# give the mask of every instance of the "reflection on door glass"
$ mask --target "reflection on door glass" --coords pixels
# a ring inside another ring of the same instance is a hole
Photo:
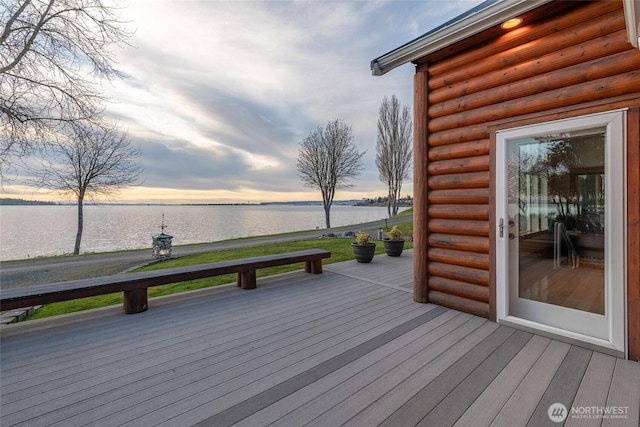
[[[508,153],[510,268],[518,268],[518,297],[604,315],[605,300],[604,261],[605,213],[605,127],[537,136],[508,141]]]

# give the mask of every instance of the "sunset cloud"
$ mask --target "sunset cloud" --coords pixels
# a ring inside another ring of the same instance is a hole
[[[298,144],[313,130],[338,117],[352,126],[356,146],[368,152],[363,159],[365,170],[351,191],[337,195],[342,198],[356,198],[386,194],[385,185],[379,182],[375,162],[376,125],[379,105],[383,97],[395,94],[404,105],[412,106],[412,65],[406,65],[382,77],[372,77],[369,66],[371,60],[405,43],[473,7],[481,1],[256,1],[130,0],[123,12],[135,33],[130,41],[131,46],[115,50],[122,79],[105,85],[104,89],[113,100],[107,107],[106,114],[119,121],[134,143],[143,148],[144,184],[121,194],[122,199],[148,202],[152,200],[181,201],[190,198],[210,202],[320,199],[320,193],[304,187],[295,170]],[[408,182],[404,188],[409,194],[412,188]]]

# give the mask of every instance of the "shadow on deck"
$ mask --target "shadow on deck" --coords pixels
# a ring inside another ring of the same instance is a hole
[[[258,289],[249,291],[228,286],[155,300],[150,311],[127,317],[120,307],[3,327],[0,350],[1,390],[0,425],[5,426],[136,425],[203,425],[362,426],[467,425],[482,426],[554,425],[548,415],[551,404],[558,403],[581,414],[568,415],[565,425],[638,425],[640,402],[640,364],[495,324],[484,319],[434,305],[412,302],[412,251],[405,251],[401,258],[376,257],[370,265],[352,261],[325,266],[325,274],[314,276],[296,272],[260,280]]]

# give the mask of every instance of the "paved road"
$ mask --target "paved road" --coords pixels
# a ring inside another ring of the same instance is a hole
[[[118,274],[153,261],[151,248],[147,249],[130,251],[47,258],[40,258],[25,260],[0,262],[0,284],[1,288],[7,288],[101,276]],[[260,237],[190,245],[174,246],[172,253],[173,257],[230,249],[318,238],[323,234],[364,230],[368,232],[375,238],[379,229],[388,226],[412,221],[412,216],[407,216],[349,226]]]

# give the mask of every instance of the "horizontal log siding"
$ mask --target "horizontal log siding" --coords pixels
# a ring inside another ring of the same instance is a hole
[[[476,156],[487,155],[490,153],[490,140],[481,140],[477,141],[459,143],[452,145],[447,145],[437,146],[430,149],[429,148],[428,155],[429,160],[445,160]]]
[[[456,174],[435,176],[429,177],[428,181],[429,189],[436,189],[473,188],[483,187],[489,184],[490,175],[488,171],[483,172],[465,173],[460,173]]]
[[[574,3],[556,15],[541,16],[521,28],[505,33],[491,29],[497,36],[478,45],[454,48],[455,55],[444,57],[438,53],[417,61],[419,72],[428,72],[427,94],[428,106],[427,114],[415,118],[426,123],[428,136],[428,166],[422,175],[427,177],[428,190],[425,210],[428,221],[422,245],[426,245],[428,274],[424,279],[428,284],[428,300],[432,302],[489,318],[490,282],[489,232],[490,166],[490,135],[488,125],[493,122],[534,115],[543,116],[552,109],[571,110],[595,101],[603,102],[600,111],[607,110],[606,100],[621,96],[640,92],[640,53],[627,43],[621,2]]]
[[[429,222],[428,227],[429,233],[443,233],[458,234],[470,236],[476,236],[489,237],[489,227],[487,221],[478,221],[454,219],[452,220],[446,219],[432,218]]]
[[[570,84],[571,78],[569,74],[560,73],[554,76],[544,76],[550,80],[555,78],[562,87],[554,90],[547,90],[546,86],[533,83],[529,86],[535,89],[536,93],[526,97],[511,99],[508,86],[500,97],[496,97],[496,103],[488,105],[483,108],[462,111],[456,114],[430,120],[429,125],[429,131],[440,132],[455,128],[494,121],[513,116],[513,112],[517,111],[521,115],[539,112],[547,109],[562,108],[568,105],[576,105],[586,102],[605,99],[634,92],[640,91],[640,70],[615,75],[615,78],[607,77],[575,85]],[[636,61],[632,65],[637,67],[640,61]]]
[[[617,74],[636,71],[638,62],[636,51],[624,51],[602,58],[562,69],[562,74],[543,74],[526,80],[522,80],[503,85],[506,91],[494,97],[490,93],[495,89],[491,88],[462,97],[453,101],[448,101],[438,104],[439,108],[430,110],[430,117],[435,118],[451,115],[468,110],[490,106],[487,99],[491,99],[498,103],[537,94],[542,90],[550,91],[602,78],[606,79],[612,73]],[[617,39],[626,41],[626,31],[617,31]],[[602,42],[602,48],[607,44]]]
[[[628,42],[626,36],[626,30],[623,29],[593,40],[589,40],[575,46],[570,46],[563,50],[562,55],[569,55],[569,61],[563,62],[564,58],[560,57],[555,52],[541,57],[534,58],[524,63],[519,63],[505,69],[488,72],[481,78],[472,78],[459,84],[453,83],[433,91],[430,95],[430,101],[437,104],[450,99],[452,95],[461,97],[467,92],[476,93],[504,84],[520,81],[532,66],[536,66],[541,74],[556,71],[564,67],[580,64],[580,60],[591,60],[600,58],[599,53],[606,48],[613,54],[628,50]],[[446,103],[437,110],[431,111],[434,115],[439,116],[444,114],[450,103]]]
[[[510,65],[521,64],[526,65],[525,61],[552,53],[560,40],[567,46],[574,45],[597,38],[624,28],[624,19],[621,2],[594,2],[576,10],[575,7],[560,19],[555,19],[556,15],[550,15],[545,19],[503,34],[481,46],[475,46],[453,57],[429,64],[429,73],[430,77],[428,85],[430,91],[447,86],[455,82],[463,82],[470,78],[484,75],[497,69],[503,69]],[[566,59],[560,58],[560,69],[564,66]],[[576,22],[585,24],[576,26]]]

